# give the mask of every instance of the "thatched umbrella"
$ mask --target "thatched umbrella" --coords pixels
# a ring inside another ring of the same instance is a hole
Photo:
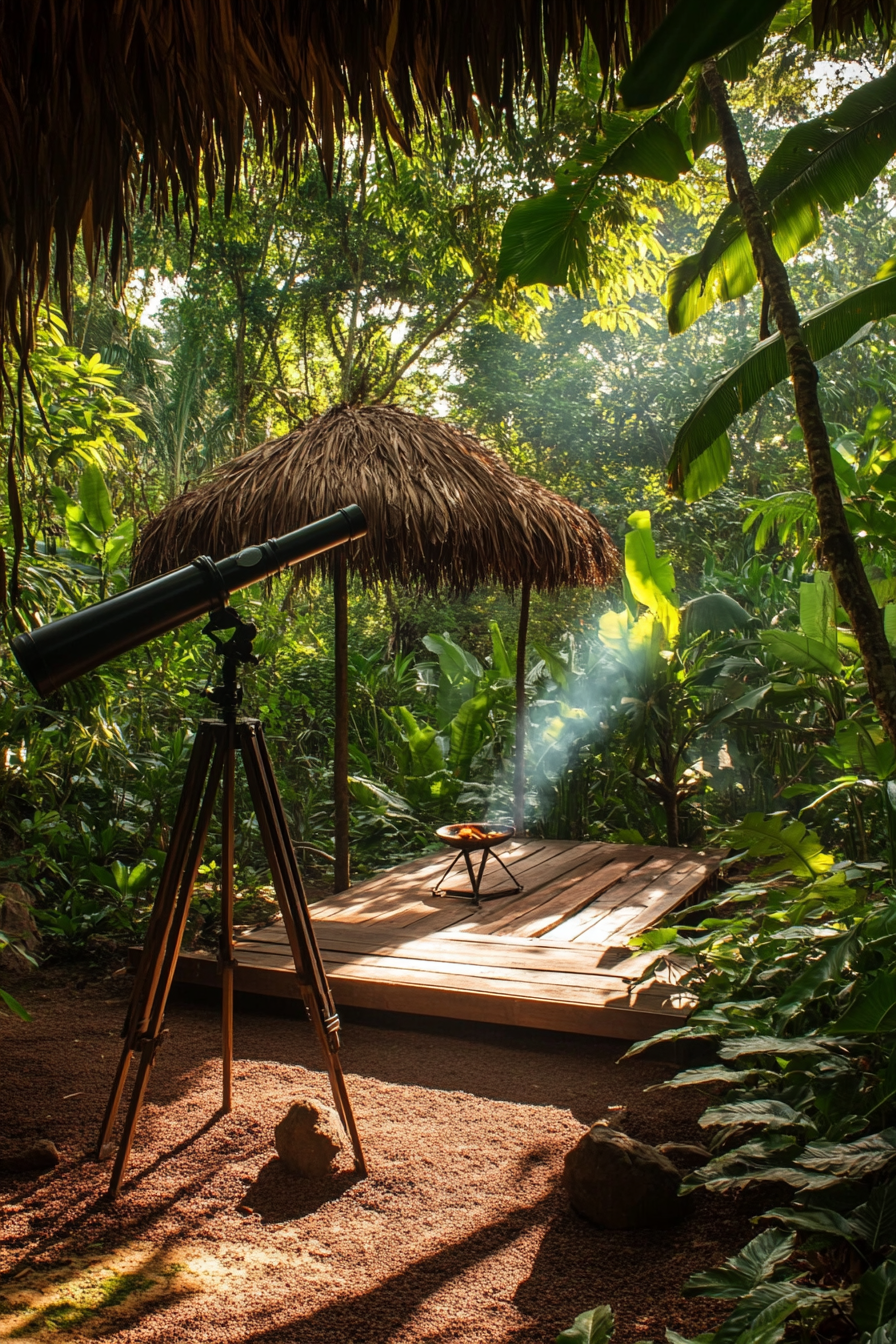
[[[298,576],[333,572],[335,609],[336,725],[334,746],[336,890],[348,886],[348,626],[347,567],[369,585],[390,581],[465,592],[490,581],[522,595],[517,657],[516,820],[521,825],[525,715],[525,650],[530,589],[555,590],[564,586],[603,586],[618,570],[618,555],[605,529],[591,513],[528,479],[518,477],[492,449],[447,423],[389,406],[341,406],[217,468],[203,484],[176,497],[143,529],[135,555],[133,577],[137,582],[178,566],[201,552],[219,559],[263,538],[281,535],[354,502],[363,509],[369,526],[366,537],[298,568]]]

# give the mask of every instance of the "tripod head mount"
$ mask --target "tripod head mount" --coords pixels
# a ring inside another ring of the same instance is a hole
[[[229,606],[213,611],[202,633],[211,639],[216,651],[223,659],[220,685],[203,690],[202,694],[217,706],[220,718],[225,722],[234,722],[242,704],[243,688],[238,679],[238,669],[241,664],[257,666],[261,659],[252,652],[252,644],[258,632],[254,623],[244,620],[236,609]],[[233,631],[226,641],[218,636],[218,631]]]

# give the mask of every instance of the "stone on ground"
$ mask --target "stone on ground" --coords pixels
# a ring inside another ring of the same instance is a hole
[[[572,1205],[580,1214],[598,1226],[615,1229],[627,1229],[668,1226],[681,1220],[688,1213],[689,1200],[678,1197],[680,1174],[670,1159],[654,1149],[603,1123],[592,1127],[565,1158],[563,1184]]]
[[[28,1148],[18,1153],[3,1157],[0,1161],[0,1171],[14,1173],[31,1170],[41,1170],[50,1168],[58,1164],[61,1160],[61,1155],[53,1142],[49,1140],[44,1139],[37,1141]]]
[[[346,1139],[340,1120],[335,1110],[316,1102],[299,1101],[293,1104],[285,1116],[275,1127],[275,1144],[278,1155],[288,1170],[293,1174],[311,1177],[325,1175],[331,1168],[334,1160],[345,1145]]]

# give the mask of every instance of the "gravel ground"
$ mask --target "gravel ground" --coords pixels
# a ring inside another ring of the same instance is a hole
[[[701,1195],[689,1220],[671,1231],[601,1232],[571,1211],[559,1184],[563,1155],[608,1107],[626,1107],[625,1130],[646,1142],[697,1141],[698,1096],[644,1089],[675,1071],[669,1064],[639,1059],[620,1065],[617,1042],[431,1020],[351,1016],[344,1022],[343,1064],[371,1171],[358,1180],[347,1164],[327,1179],[308,1181],[283,1173],[273,1148],[273,1127],[296,1098],[331,1100],[315,1037],[293,1005],[237,1002],[234,1112],[220,1115],[219,1023],[213,998],[177,996],[169,1009],[170,1039],[158,1057],[123,1193],[114,1205],[103,1199],[109,1170],[90,1159],[118,1051],[126,980],[57,968],[17,987],[35,1016],[31,1025],[0,1017],[0,1159],[43,1137],[56,1142],[64,1161],[49,1173],[0,1177],[0,1338],[166,1341],[338,1344],[547,1344],[583,1310],[608,1302],[617,1313],[617,1344],[663,1338],[666,1325],[689,1337],[712,1327],[725,1315],[725,1303],[684,1300],[679,1291],[685,1277],[736,1251],[752,1234],[745,1205]]]

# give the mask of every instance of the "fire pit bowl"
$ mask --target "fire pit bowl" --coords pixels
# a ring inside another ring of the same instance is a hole
[[[514,827],[499,828],[487,823],[467,823],[448,825],[438,828],[436,835],[452,848],[471,851],[483,849],[487,850],[513,837],[515,833]],[[464,834],[464,832],[472,832],[475,834]]]
[[[446,871],[431,892],[433,896],[466,900],[478,907],[482,900],[517,894],[523,890],[499,855],[494,851],[496,846],[512,838],[516,832],[512,826],[502,828],[491,826],[487,823],[463,823],[439,827],[436,833],[441,840],[458,851]],[[486,863],[490,858],[502,868],[513,884],[496,891],[482,892],[481,887]],[[469,878],[471,890],[447,888],[444,884],[460,859],[464,861]],[[477,851],[482,855],[478,860],[478,867],[474,868],[471,855]]]

